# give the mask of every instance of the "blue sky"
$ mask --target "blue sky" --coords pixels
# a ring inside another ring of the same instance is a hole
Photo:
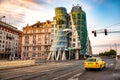
[[[105,50],[104,50],[100,47],[96,47],[94,46],[101,45],[113,45],[113,47],[115,43],[118,44],[120,44],[120,33],[116,34],[118,33],[111,34],[113,33],[108,34],[108,36],[104,36],[104,34],[97,34],[97,37],[93,37],[95,36],[90,32],[93,30],[99,31],[103,31],[106,27],[108,30],[108,31],[112,31],[115,30],[120,31],[120,0],[0,0],[0,17],[5,16],[7,17],[1,20],[8,22],[6,23],[9,23],[15,26],[20,30],[22,30],[23,27],[25,27],[25,25],[29,24],[31,25],[37,22],[37,21],[44,22],[47,20],[51,20],[52,22],[54,15],[55,17],[55,10],[54,12],[55,7],[64,7],[66,8],[68,13],[70,13],[72,6],[75,5],[79,4],[86,13],[87,19],[87,24],[89,35],[91,42],[91,43],[93,47],[93,52],[96,53],[100,52],[100,51],[104,51],[110,47],[104,47]],[[101,48],[103,50],[100,50]],[[98,50],[99,50],[99,51],[95,51]],[[115,24],[117,25],[114,25]],[[114,26],[111,26],[112,25]]]

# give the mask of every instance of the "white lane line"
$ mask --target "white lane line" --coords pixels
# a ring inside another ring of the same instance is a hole
[[[107,62],[106,67],[110,67],[114,65],[113,63],[108,63]]]
[[[112,63],[109,63],[109,65],[107,62],[106,67],[111,67],[115,64]]]
[[[83,74],[81,73],[79,73],[77,74],[72,77],[66,80],[78,80],[79,78],[78,77]]]
[[[112,62],[109,66],[110,66],[110,67],[114,65]]]
[[[66,76],[71,74],[79,70],[74,70],[76,71],[72,71],[68,73],[61,75],[58,77],[52,79],[52,80],[56,80]],[[80,76],[82,73],[79,73]],[[81,64],[81,66],[82,66],[82,65]]]

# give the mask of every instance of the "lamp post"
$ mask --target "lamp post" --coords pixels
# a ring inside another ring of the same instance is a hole
[[[117,44],[115,44],[116,56],[116,62],[118,60],[117,53]]]
[[[47,52],[48,48],[47,47],[44,55],[45,61],[45,63],[47,63]]]
[[[3,19],[1,18],[5,18],[5,16],[1,16],[3,17],[0,17],[0,21]]]

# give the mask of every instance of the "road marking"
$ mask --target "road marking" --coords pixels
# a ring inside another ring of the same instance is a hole
[[[78,80],[80,79],[78,77],[83,74],[81,73],[79,73],[77,74],[72,77],[66,80]]]
[[[52,79],[52,80],[56,80],[66,76],[72,74],[74,72],[69,72],[69,73],[62,75],[58,77]],[[76,78],[82,74],[83,73],[78,73],[80,74],[73,75],[75,76],[71,78]],[[70,79],[71,80],[79,80],[77,79]],[[69,79],[68,79],[68,80],[69,80]]]
[[[110,67],[114,65],[113,63],[106,63],[106,67]]]
[[[118,73],[113,73],[113,76],[116,77],[120,77],[120,74]]]
[[[114,65],[112,62],[111,64],[109,64],[110,67]]]

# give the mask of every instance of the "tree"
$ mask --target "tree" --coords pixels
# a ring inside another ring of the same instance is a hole
[[[107,56],[116,55],[116,51],[112,49],[109,50],[111,51],[106,51],[102,53],[99,53],[100,56]]]

